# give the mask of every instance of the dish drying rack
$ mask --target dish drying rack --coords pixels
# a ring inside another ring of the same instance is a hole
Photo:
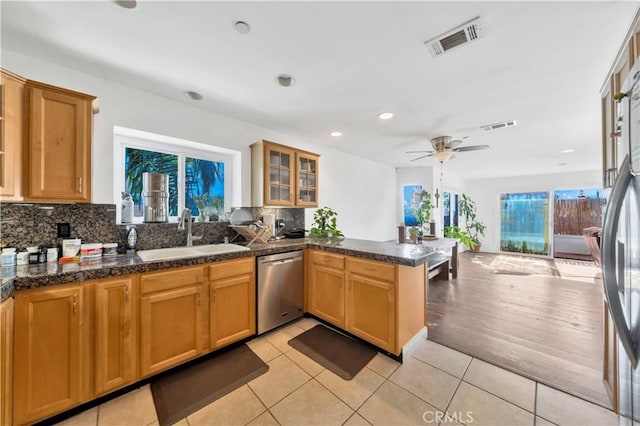
[[[267,244],[270,237],[272,237],[272,232],[268,227],[259,225],[254,225],[256,229],[252,229],[249,225],[230,225],[228,226],[239,234],[232,238],[231,242],[235,240],[239,236],[244,237],[247,241],[247,247],[251,246],[252,244],[256,242],[264,244]]]

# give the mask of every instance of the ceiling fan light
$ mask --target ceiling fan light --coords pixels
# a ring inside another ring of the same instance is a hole
[[[435,152],[432,156],[432,158],[441,163],[442,163],[450,159],[454,152],[450,151],[437,151],[439,152]]]

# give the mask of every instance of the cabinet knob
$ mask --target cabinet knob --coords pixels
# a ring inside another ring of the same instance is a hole
[[[77,192],[82,193],[82,177],[78,177],[77,180]]]
[[[77,294],[74,294],[73,297],[72,307],[72,311],[74,314],[77,313]]]
[[[128,301],[129,299],[129,289],[127,285],[125,285],[124,288],[125,301]]]

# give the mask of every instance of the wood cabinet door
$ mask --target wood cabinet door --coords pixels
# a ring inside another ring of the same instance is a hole
[[[28,188],[24,198],[40,200],[91,202],[91,146],[92,124],[92,99],[81,97],[63,89],[56,90],[52,87],[47,88],[27,82],[29,120],[28,131],[28,148],[27,166]]]
[[[394,283],[350,273],[348,278],[346,330],[366,340],[375,345],[394,353],[396,352],[395,343],[395,287]]]
[[[318,156],[304,153],[296,153],[296,205],[306,207],[318,207]]]
[[[96,394],[100,395],[121,387],[134,381],[135,377],[134,361],[135,357],[135,347],[132,335],[133,323],[132,318],[131,281],[129,277],[99,282],[95,285],[96,312]]]
[[[21,424],[35,421],[65,410],[81,402],[81,375],[83,359],[81,354],[82,340],[81,326],[82,322],[82,287],[78,286],[66,287],[17,294],[15,298],[15,321],[14,424]]]
[[[294,193],[295,163],[295,151],[282,146],[264,143],[264,204],[276,206],[293,206],[295,203]]]
[[[309,271],[308,300],[308,308],[309,312],[341,328],[345,328],[345,272],[340,270],[312,264]]]
[[[203,284],[199,284],[181,287],[176,289],[145,294],[141,298],[140,315],[141,353],[141,374],[144,376],[161,371],[195,357],[203,352]]]
[[[210,288],[210,344],[212,350],[254,335],[256,330],[255,305],[255,278],[253,274],[245,274],[234,277],[211,281]]]
[[[13,386],[13,370],[14,342],[13,338],[14,328],[14,302],[12,298],[8,298],[0,304],[0,423],[4,425],[12,425]]]
[[[21,189],[22,175],[23,128],[24,100],[24,80],[3,70],[0,72],[1,86],[1,110],[2,118],[0,122],[0,201],[17,201],[22,200],[22,193]]]

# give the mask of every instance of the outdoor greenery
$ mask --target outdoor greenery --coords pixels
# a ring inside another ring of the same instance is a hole
[[[476,213],[477,207],[475,202],[467,194],[462,194],[461,198],[459,199],[458,206],[460,214],[465,218],[465,230],[469,236],[476,244],[479,243],[481,238],[485,236],[486,226],[476,219]],[[475,246],[473,247],[469,246],[472,250]]]
[[[546,243],[544,244],[538,249],[530,247],[529,246],[526,241],[516,242],[518,241],[509,240],[507,241],[502,241],[500,249],[502,251],[527,254],[546,255],[548,252],[548,244]]]
[[[314,214],[313,224],[309,232],[309,237],[317,239],[335,239],[344,238],[344,234],[339,230],[337,228],[337,212],[328,207],[324,207],[317,210]]]
[[[185,205],[192,210],[193,214],[203,217],[221,214],[224,210],[224,163],[201,159],[186,157],[185,162]]]
[[[178,155],[157,152],[133,148],[126,148],[125,155],[125,191],[131,194],[135,205],[142,206],[143,178],[143,172],[155,172],[169,175],[169,214],[175,217],[178,213],[177,174],[178,170]]]

